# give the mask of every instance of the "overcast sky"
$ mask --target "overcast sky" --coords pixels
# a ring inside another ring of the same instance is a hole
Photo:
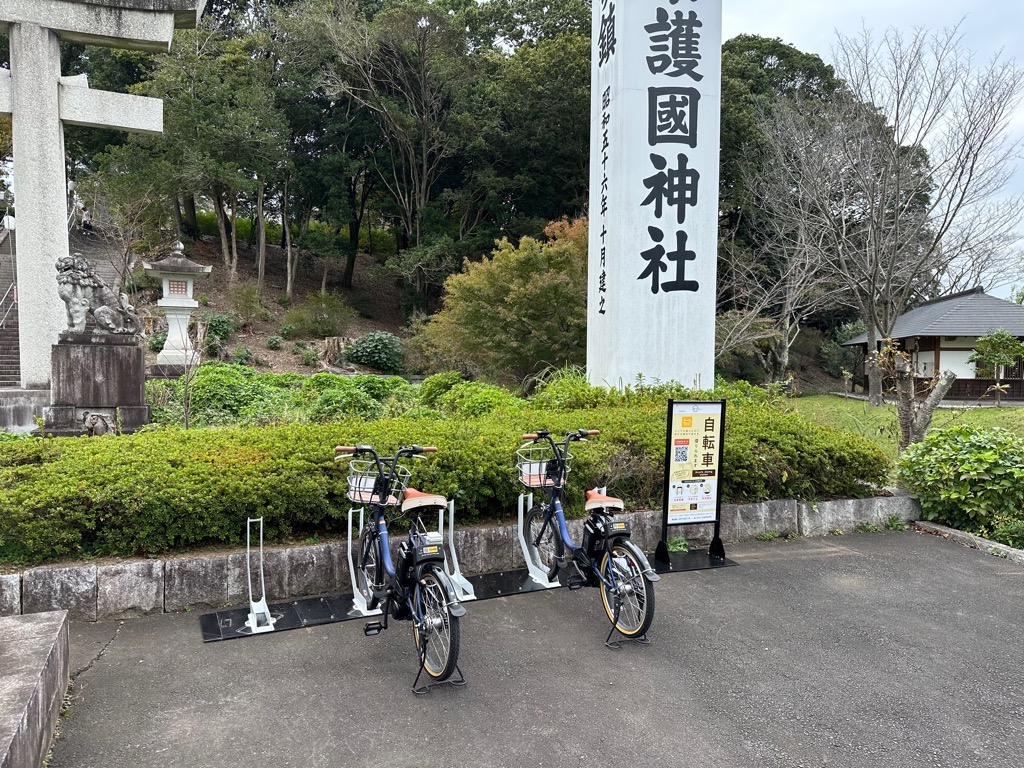
[[[949,0],[777,0],[723,0],[723,39],[746,33],[781,39],[804,52],[817,53],[826,63],[832,63],[831,51],[837,30],[846,35],[856,34],[864,26],[880,34],[888,27],[910,30],[919,27],[938,29],[960,25],[964,45],[973,51],[982,63],[997,55],[1014,60],[1024,66],[1024,0],[975,0],[971,4]],[[1019,168],[1008,194],[1024,194],[1024,168]],[[1009,287],[989,284],[990,293],[1008,297]],[[1017,130],[1024,134],[1024,109],[1020,109],[1016,119]]]

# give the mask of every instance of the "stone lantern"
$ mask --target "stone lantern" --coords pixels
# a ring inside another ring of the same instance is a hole
[[[144,269],[162,282],[163,296],[156,304],[164,309],[168,324],[167,338],[164,347],[157,357],[157,366],[167,373],[184,373],[185,369],[198,363],[198,355],[191,342],[188,332],[189,317],[199,305],[193,298],[194,279],[209,275],[213,267],[195,263],[184,256],[184,245],[180,242],[174,242],[170,255],[152,263],[143,262]]]

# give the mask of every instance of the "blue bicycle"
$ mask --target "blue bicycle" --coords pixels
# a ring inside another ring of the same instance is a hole
[[[369,609],[381,608],[384,620],[366,623],[364,635],[375,635],[388,628],[388,618],[411,621],[420,667],[412,689],[417,693],[426,693],[430,686],[416,687],[424,670],[436,683],[465,684],[465,679],[457,664],[460,638],[459,619],[466,613],[445,570],[442,536],[439,532],[427,530],[418,517],[419,510],[445,508],[449,504],[444,496],[425,493],[406,487],[411,473],[399,460],[407,457],[425,458],[424,454],[436,452],[436,447],[411,446],[399,448],[393,457],[380,457],[371,445],[336,446],[336,459],[355,458],[350,464],[348,497],[354,503],[370,505],[372,514],[360,533],[356,578],[357,586]],[[399,544],[397,565],[392,558],[387,524],[415,510],[417,514],[411,518],[408,539]],[[400,508],[402,514],[392,515],[394,508]]]
[[[646,636],[654,617],[655,598],[653,584],[660,580],[644,554],[630,539],[629,522],[613,519],[614,513],[623,509],[623,500],[602,494],[595,490],[587,491],[585,508],[589,515],[585,522],[582,543],[578,545],[569,534],[561,499],[573,457],[568,444],[599,434],[598,430],[580,430],[566,433],[565,440],[556,442],[545,429],[521,437],[527,442],[516,451],[520,482],[528,488],[547,490],[548,499],[531,507],[523,517],[523,536],[535,565],[547,572],[549,580],[554,580],[560,570],[566,572],[569,590],[589,586],[600,588],[603,607],[613,626],[605,643],[612,648],[620,647],[610,639],[616,630],[628,639],[643,643],[649,642]]]

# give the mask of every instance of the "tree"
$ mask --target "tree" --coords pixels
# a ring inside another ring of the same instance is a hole
[[[918,398],[918,381],[911,356],[906,352],[899,349],[897,344],[891,337],[883,340],[877,359],[877,365],[884,374],[894,380],[897,406],[897,415],[900,431],[898,449],[900,453],[910,445],[923,440],[935,409],[943,399],[955,380],[956,374],[949,370],[938,372],[930,384],[930,390],[925,398]]]
[[[996,394],[996,406],[1000,407],[1002,388],[1000,381],[1003,373],[1003,369],[1017,365],[1020,360],[1024,355],[1024,344],[1009,332],[1003,329],[997,329],[979,338],[975,345],[975,349],[968,358],[968,362],[979,363],[986,368],[992,371],[995,384],[993,388]]]
[[[343,68],[328,72],[328,81],[334,93],[349,95],[372,112],[379,124],[381,140],[386,147],[390,162],[377,164],[380,180],[393,198],[401,214],[404,232],[413,246],[422,244],[426,209],[437,193],[435,187],[447,161],[457,150],[463,138],[451,129],[453,94],[464,73],[466,38],[447,15],[427,3],[413,3],[380,12],[367,24],[356,5],[342,1],[321,18],[325,29],[334,42]]]
[[[481,4],[477,2],[456,2],[462,8],[460,16],[470,32],[470,37],[476,46],[485,48],[496,45],[514,49],[563,35],[589,36],[591,27],[591,3],[587,0],[493,0]]]
[[[836,69],[847,89],[827,102],[809,103],[792,97],[786,101],[787,118],[765,126],[765,137],[778,156],[788,158],[789,194],[776,200],[772,212],[791,231],[803,231],[804,240],[820,251],[835,283],[845,290],[862,315],[868,331],[870,397],[873,403],[881,403],[881,373],[875,353],[880,339],[890,334],[896,319],[920,301],[1014,257],[1010,245],[1024,209],[1021,198],[997,199],[1010,177],[1019,143],[1009,136],[1011,117],[1021,98],[1024,72],[1011,63],[996,61],[978,70],[970,53],[961,46],[957,29],[932,34],[920,29],[909,37],[890,29],[879,41],[866,32],[858,38],[839,37]]]
[[[546,366],[583,365],[586,354],[587,222],[582,219],[571,223],[565,221],[552,223],[546,228],[547,243],[525,236],[516,248],[507,239],[500,242],[491,256],[478,263],[468,263],[465,271],[446,280],[443,308],[426,325],[415,340],[433,369],[461,368],[493,380],[515,384]]]

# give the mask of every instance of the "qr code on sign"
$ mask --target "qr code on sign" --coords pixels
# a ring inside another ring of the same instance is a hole
[[[674,446],[674,463],[689,463],[689,446]]]

